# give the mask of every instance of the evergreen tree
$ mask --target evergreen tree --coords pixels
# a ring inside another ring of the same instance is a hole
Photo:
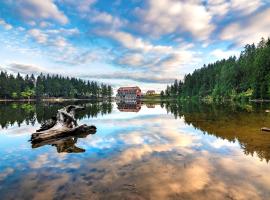
[[[179,81],[177,87],[177,80],[165,90],[166,96],[176,96],[184,98],[197,97],[201,98],[206,97],[211,97],[218,100],[221,99],[234,99],[241,98],[248,99],[252,98],[257,99],[270,99],[270,39],[265,40],[263,37],[256,47],[254,44],[246,45],[238,58],[234,56],[227,59],[224,59],[205,65],[201,68],[196,70],[191,74],[185,75],[183,82]]]
[[[34,74],[30,75],[22,76],[18,73],[14,78],[14,75],[1,71],[0,74],[0,98],[14,98],[12,99],[27,98],[27,99],[34,98],[54,97],[73,98],[86,98],[111,97],[113,94],[113,90],[110,85],[100,84],[100,85],[96,82],[84,81],[80,79],[58,76],[60,75],[51,75],[47,74],[45,77],[42,73],[35,78]]]

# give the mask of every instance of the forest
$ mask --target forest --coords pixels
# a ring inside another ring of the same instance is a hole
[[[184,79],[179,81],[177,80],[172,84],[167,86],[166,90],[161,92],[161,97],[166,98],[172,98],[185,99],[196,98],[214,101],[227,100],[270,100],[270,39],[265,40],[263,37],[257,45],[253,44],[245,46],[239,57],[233,56],[227,59],[223,59],[210,64],[206,65],[199,69],[196,69],[193,73],[185,75]]]
[[[0,76],[0,99],[25,99],[36,98],[36,99],[57,97],[58,98],[105,98],[113,96],[113,88],[109,85],[103,84],[99,84],[93,81],[85,81],[81,79],[74,78],[64,77],[57,75],[45,75],[41,74],[36,77],[33,74],[24,76],[18,73],[17,75],[9,74],[5,71],[1,71]]]
[[[16,124],[20,126],[25,123],[26,125],[30,124],[32,125],[45,123],[44,122],[49,119],[57,113],[59,109],[70,104],[69,102],[55,103],[50,102],[26,103],[20,103],[8,102],[4,104],[0,104],[0,111],[1,115],[0,122],[0,128],[7,128]],[[85,107],[85,109],[77,113],[76,114],[77,119],[90,118],[96,118],[100,114],[102,115],[111,113],[113,108],[113,104],[108,101],[97,102],[93,103],[89,103],[89,101],[80,101],[80,105]],[[16,113],[16,115],[13,114]]]

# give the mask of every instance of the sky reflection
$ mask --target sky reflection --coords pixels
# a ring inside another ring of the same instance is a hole
[[[183,117],[176,119],[164,109],[156,105],[154,109],[143,105],[139,113],[119,112],[115,106],[112,113],[105,115],[101,115],[96,118],[83,118],[78,122],[97,125],[97,134],[89,135],[84,138],[77,138],[75,144],[86,152],[77,154],[64,152],[58,153],[55,146],[47,145],[32,150],[31,145],[27,140],[37,125],[33,126],[24,124],[20,127],[16,126],[1,130],[0,139],[0,196],[4,199],[137,199],[241,199],[245,200],[252,199],[267,199],[270,195],[270,168],[268,162],[262,159],[256,154],[245,154],[237,139],[232,141],[206,133],[187,124]]]

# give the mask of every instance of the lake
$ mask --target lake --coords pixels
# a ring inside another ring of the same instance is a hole
[[[32,134],[43,122],[56,114],[58,110],[69,103],[45,103],[41,104],[13,103],[0,103],[0,199],[91,199],[201,199],[234,199],[253,200],[270,198],[270,133],[259,131],[262,126],[270,127],[270,114],[264,111],[270,108],[270,104],[259,104],[219,105],[196,103],[177,104],[172,102],[127,104],[82,102],[76,104],[82,104],[86,109],[77,113],[78,124],[96,125],[97,129],[95,134],[83,135],[76,137],[68,137],[33,146],[29,140]]]

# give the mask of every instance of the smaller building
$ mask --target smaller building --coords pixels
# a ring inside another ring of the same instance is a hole
[[[146,95],[155,95],[155,90],[148,90],[146,93]]]

